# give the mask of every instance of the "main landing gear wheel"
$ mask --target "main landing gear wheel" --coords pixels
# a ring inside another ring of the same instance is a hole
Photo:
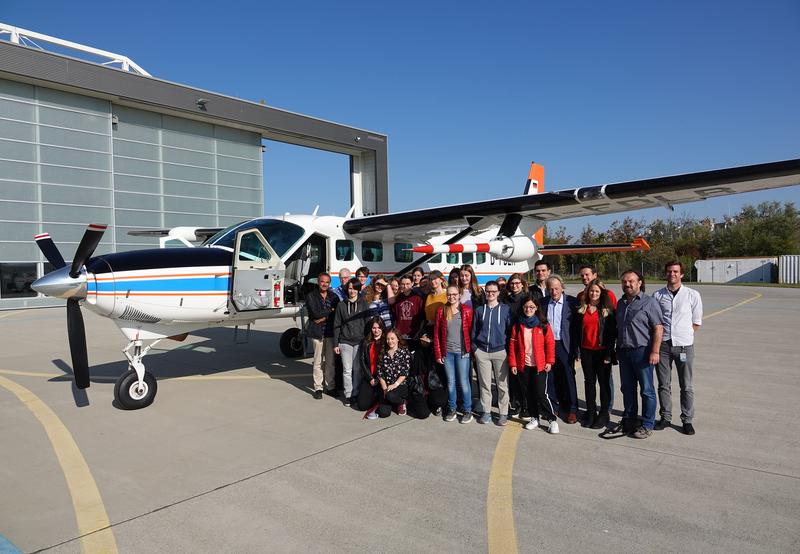
[[[130,410],[140,409],[150,405],[154,400],[157,390],[157,382],[151,373],[145,373],[142,385],[139,386],[137,373],[132,369],[128,369],[116,382],[114,390],[114,396],[123,409]]]
[[[295,327],[288,329],[281,335],[280,342],[280,349],[283,355],[289,358],[297,358],[304,355],[304,351],[303,340],[300,329]]]

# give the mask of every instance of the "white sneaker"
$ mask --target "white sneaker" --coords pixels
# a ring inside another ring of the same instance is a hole
[[[372,411],[368,413],[367,418],[369,420],[374,420],[379,418],[379,416],[376,411]]]
[[[524,427],[528,430],[532,430],[536,429],[539,425],[538,419],[532,418],[531,419],[528,423],[526,423]]]
[[[555,421],[550,422],[549,428],[548,431],[550,434],[557,434],[559,433],[559,429],[557,421],[553,420]]]

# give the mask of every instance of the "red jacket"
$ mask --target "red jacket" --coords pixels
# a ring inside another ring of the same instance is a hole
[[[437,360],[444,358],[447,352],[447,318],[444,310],[449,309],[446,305],[437,309],[434,325],[434,338],[433,342],[434,350],[434,358]],[[460,304],[463,339],[466,353],[471,353],[471,344],[470,335],[472,324],[473,311],[471,307],[464,304]]]
[[[541,326],[537,326],[532,329],[533,346],[532,350],[535,364],[538,372],[543,372],[547,363],[551,365],[555,363],[555,342],[553,333],[548,324],[546,334],[543,330]],[[524,340],[523,325],[518,323],[512,327],[508,356],[508,364],[510,368],[515,368],[519,371],[524,372],[525,362],[525,347]]]

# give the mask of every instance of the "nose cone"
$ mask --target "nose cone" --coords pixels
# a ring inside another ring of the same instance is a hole
[[[81,299],[86,297],[86,273],[84,269],[79,276],[75,278],[69,276],[70,266],[67,266],[50,273],[37,280],[31,285],[34,290],[49,297],[64,298],[76,298]]]

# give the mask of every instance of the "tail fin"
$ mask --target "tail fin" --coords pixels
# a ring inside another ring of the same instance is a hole
[[[544,191],[544,166],[532,162],[528,178],[525,186],[524,195],[529,195],[538,194]],[[542,245],[544,241],[543,236],[543,228],[541,228],[533,235],[538,245]]]

